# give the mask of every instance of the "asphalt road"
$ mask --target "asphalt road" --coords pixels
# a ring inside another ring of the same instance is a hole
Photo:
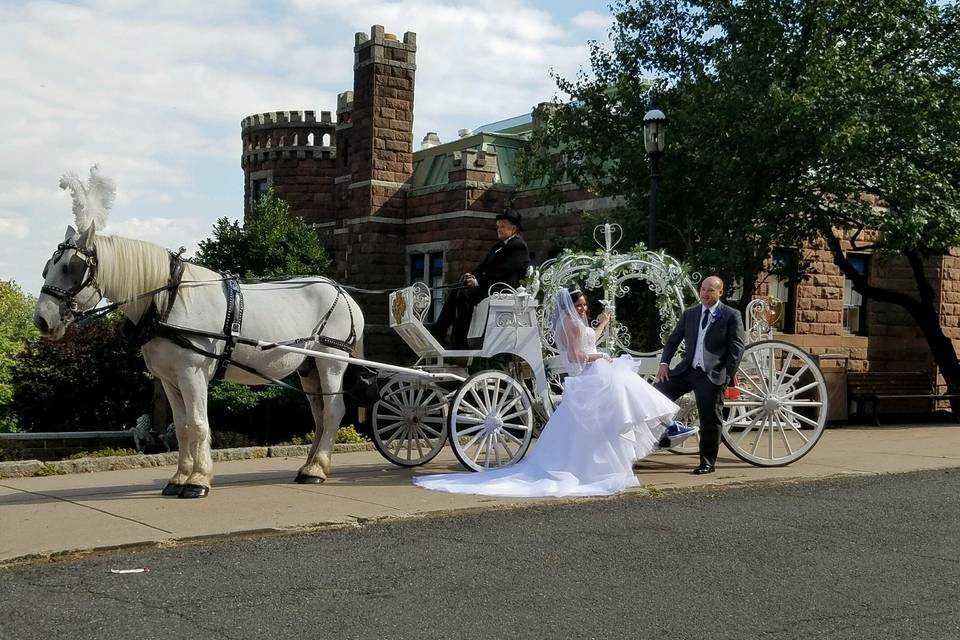
[[[726,489],[678,495],[643,495],[437,517],[326,532],[104,554],[77,560],[17,567],[0,571],[0,639],[98,638],[244,638],[492,638],[783,639],[960,638],[960,469],[913,474]],[[148,567],[148,573],[114,574],[109,570]]]

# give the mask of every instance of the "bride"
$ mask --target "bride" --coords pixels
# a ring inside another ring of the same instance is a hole
[[[511,466],[479,473],[438,474],[414,477],[414,483],[421,487],[445,492],[518,497],[610,495],[639,485],[631,465],[656,449],[678,407],[639,376],[634,361],[627,355],[614,360],[596,350],[596,342],[608,319],[602,313],[596,331],[587,325],[587,301],[583,293],[562,288],[556,294],[552,325],[556,345],[567,369],[562,401],[546,425],[534,448],[521,462]]]

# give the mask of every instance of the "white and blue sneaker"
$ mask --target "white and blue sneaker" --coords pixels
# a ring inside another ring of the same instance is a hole
[[[669,448],[675,447],[682,443],[683,441],[699,432],[699,427],[691,426],[687,426],[675,420],[668,424],[660,443],[660,447]]]

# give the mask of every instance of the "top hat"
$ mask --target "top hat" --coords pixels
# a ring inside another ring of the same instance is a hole
[[[515,225],[519,231],[522,231],[522,222],[521,215],[513,209],[507,209],[496,215],[496,220],[504,219]]]

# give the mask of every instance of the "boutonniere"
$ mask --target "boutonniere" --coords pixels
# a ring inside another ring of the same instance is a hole
[[[719,320],[721,316],[721,313],[719,309],[715,309],[711,314],[712,319],[715,321]]]

